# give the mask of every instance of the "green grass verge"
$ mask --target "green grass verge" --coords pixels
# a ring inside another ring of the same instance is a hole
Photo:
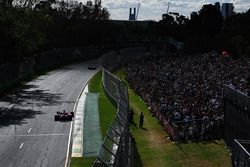
[[[113,121],[115,117],[116,113],[116,109],[114,106],[107,97],[103,89],[102,82],[102,73],[100,72],[98,72],[89,82],[88,86],[89,90],[89,92],[94,93],[99,93],[99,115],[101,131],[102,137],[104,138],[108,129],[109,126]]]
[[[102,74],[103,73],[99,72],[89,81],[87,87],[88,85],[89,92],[94,93],[99,93],[99,114],[101,133],[102,137],[104,138],[108,129],[109,126],[114,119],[116,113],[116,109],[106,96],[103,89],[102,84]],[[84,166],[89,167],[91,166],[96,157],[81,157],[79,158],[72,158],[71,161],[71,167],[80,167]]]
[[[158,122],[156,118],[152,116],[146,105],[139,96],[134,93],[133,90],[129,89],[129,96],[130,106],[135,112],[134,116],[134,120],[137,126],[131,125],[132,134],[135,138],[137,150],[137,157],[135,166],[139,167],[143,166],[144,167],[194,167],[231,167],[230,158],[227,149],[224,148],[224,144],[223,140],[218,140],[207,143],[195,143],[181,144],[177,145],[173,143],[167,138],[168,136],[161,125]],[[144,112],[145,116],[144,119],[144,124],[145,130],[137,128],[139,121],[139,116],[140,112]],[[126,77],[123,69],[116,72],[116,75],[122,79]]]
[[[95,159],[97,157],[75,157],[71,158],[71,167],[90,167]]]

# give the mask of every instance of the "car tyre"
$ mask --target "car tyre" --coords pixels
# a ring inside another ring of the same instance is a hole
[[[74,117],[74,112],[71,112],[72,117]]]
[[[58,121],[58,116],[56,114],[54,117],[55,122],[56,121]]]

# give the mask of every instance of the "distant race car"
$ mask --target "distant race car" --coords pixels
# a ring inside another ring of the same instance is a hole
[[[62,111],[64,112],[57,112],[54,117],[54,120],[57,121],[72,121],[72,120],[74,117],[74,112],[68,112]]]
[[[88,69],[91,70],[96,70],[97,67],[95,66],[89,66]]]

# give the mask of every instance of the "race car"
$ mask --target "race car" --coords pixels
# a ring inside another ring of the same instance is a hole
[[[54,120],[57,121],[72,121],[72,120],[74,117],[74,112],[68,112],[62,111],[64,112],[57,112],[54,117]]]
[[[88,69],[91,70],[96,70],[97,67],[93,65],[91,66],[89,66]]]

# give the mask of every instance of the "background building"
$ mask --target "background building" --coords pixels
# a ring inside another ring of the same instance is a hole
[[[220,12],[221,11],[221,7],[219,2],[217,2],[216,1],[215,6],[218,12],[219,11]]]
[[[129,16],[129,21],[135,21],[136,19],[136,8],[134,8],[134,12],[132,14],[132,8],[130,8],[130,9],[129,13],[130,11]]]
[[[225,19],[233,15],[233,12],[234,8],[233,3],[223,3],[222,6],[222,10],[221,10],[223,18]]]

